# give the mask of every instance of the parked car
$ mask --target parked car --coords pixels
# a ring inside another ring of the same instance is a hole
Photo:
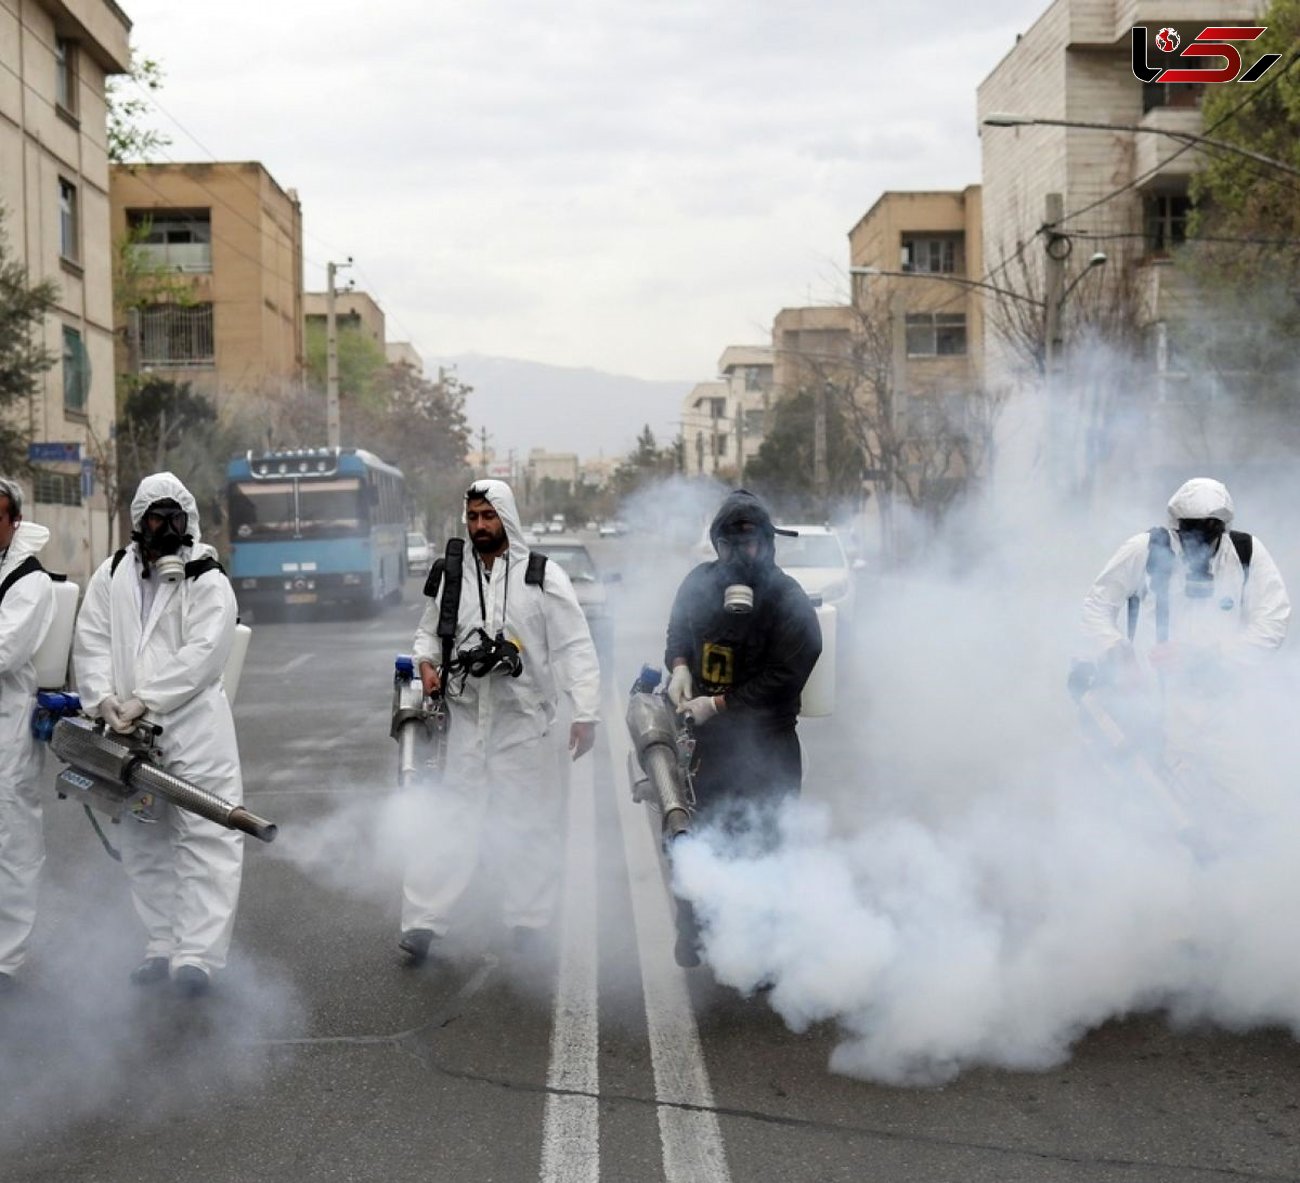
[[[603,670],[608,675],[612,656],[613,622],[607,587],[611,584],[621,582],[621,573],[601,573],[586,545],[578,539],[571,536],[548,535],[530,546],[561,566],[569,577],[580,605],[587,619]]]
[[[778,534],[776,540],[776,563],[797,581],[810,596],[820,597],[822,602],[836,608],[839,628],[846,631],[852,627],[856,605],[855,572],[865,565],[861,559],[850,561],[837,530],[824,525],[798,524],[781,524],[778,528],[797,532],[797,538]]]
[[[599,524],[598,531],[598,536],[602,538],[613,537],[617,536],[618,532],[615,523],[608,521]]]
[[[409,531],[406,536],[406,558],[407,568],[410,573],[417,574],[427,573],[433,561],[433,548],[424,534],[416,531]]]

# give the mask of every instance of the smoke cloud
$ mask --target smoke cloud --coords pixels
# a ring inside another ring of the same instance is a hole
[[[829,1020],[843,1032],[830,1064],[834,1071],[892,1084],[933,1086],[977,1065],[1037,1071],[1063,1062],[1080,1036],[1108,1019],[1139,1011],[1164,1011],[1175,1024],[1212,1022],[1233,1029],[1280,1023],[1300,1034],[1300,950],[1290,929],[1300,898],[1300,806],[1288,786],[1300,749],[1293,719],[1300,673],[1285,650],[1223,694],[1199,739],[1202,756],[1172,770],[1173,789],[1088,745],[1065,683],[1072,658],[1091,656],[1077,630],[1081,597],[1122,540],[1165,520],[1164,502],[1186,477],[1211,474],[1227,481],[1237,500],[1237,528],[1259,533],[1296,591],[1300,535],[1281,512],[1300,491],[1243,465],[1160,463],[1151,442],[1128,435],[1094,457],[1097,478],[1067,494],[1049,484],[1041,414],[1034,422],[1013,411],[1004,426],[1000,478],[913,547],[920,559],[891,572],[873,558],[855,628],[840,652],[839,699],[834,717],[801,724],[805,755],[804,797],[783,812],[777,846],[758,853],[719,831],[700,831],[674,848],[675,890],[693,901],[705,926],[705,957],[719,981],[749,995],[759,990],[794,1031]]]

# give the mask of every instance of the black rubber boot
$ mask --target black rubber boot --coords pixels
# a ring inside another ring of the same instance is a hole
[[[408,966],[417,967],[423,964],[428,958],[430,947],[435,937],[431,929],[411,929],[403,932],[398,944],[399,949],[406,955]]]
[[[169,966],[168,959],[164,957],[147,957],[130,975],[131,983],[138,986],[144,986],[156,984],[167,979],[169,972]]]
[[[202,969],[196,966],[185,965],[178,968],[172,975],[172,983],[174,991],[183,997],[194,998],[207,994],[211,985],[209,975]]]

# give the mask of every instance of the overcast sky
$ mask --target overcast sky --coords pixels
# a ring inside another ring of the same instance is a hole
[[[848,230],[885,189],[959,188],[980,179],[974,90],[1049,0],[817,1],[798,7],[770,0],[570,0],[538,5],[527,0],[378,0],[366,6],[338,0],[120,0],[132,20],[135,52],[161,60],[166,76],[156,123],[174,139],[159,160],[260,160],[282,186],[298,190],[304,213],[307,288],[323,290],[325,262],[354,256],[355,278],[387,311],[390,339],[411,339],[427,358],[471,351],[653,378],[708,379],[728,343],[763,343],[781,306],[832,301],[844,295]]]

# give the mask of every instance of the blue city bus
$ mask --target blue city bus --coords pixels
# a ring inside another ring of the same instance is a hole
[[[231,461],[226,472],[230,539],[230,576],[243,612],[322,604],[350,604],[363,611],[382,603],[399,602],[406,573],[406,502],[402,472],[370,453],[355,448],[316,448],[248,454]]]

